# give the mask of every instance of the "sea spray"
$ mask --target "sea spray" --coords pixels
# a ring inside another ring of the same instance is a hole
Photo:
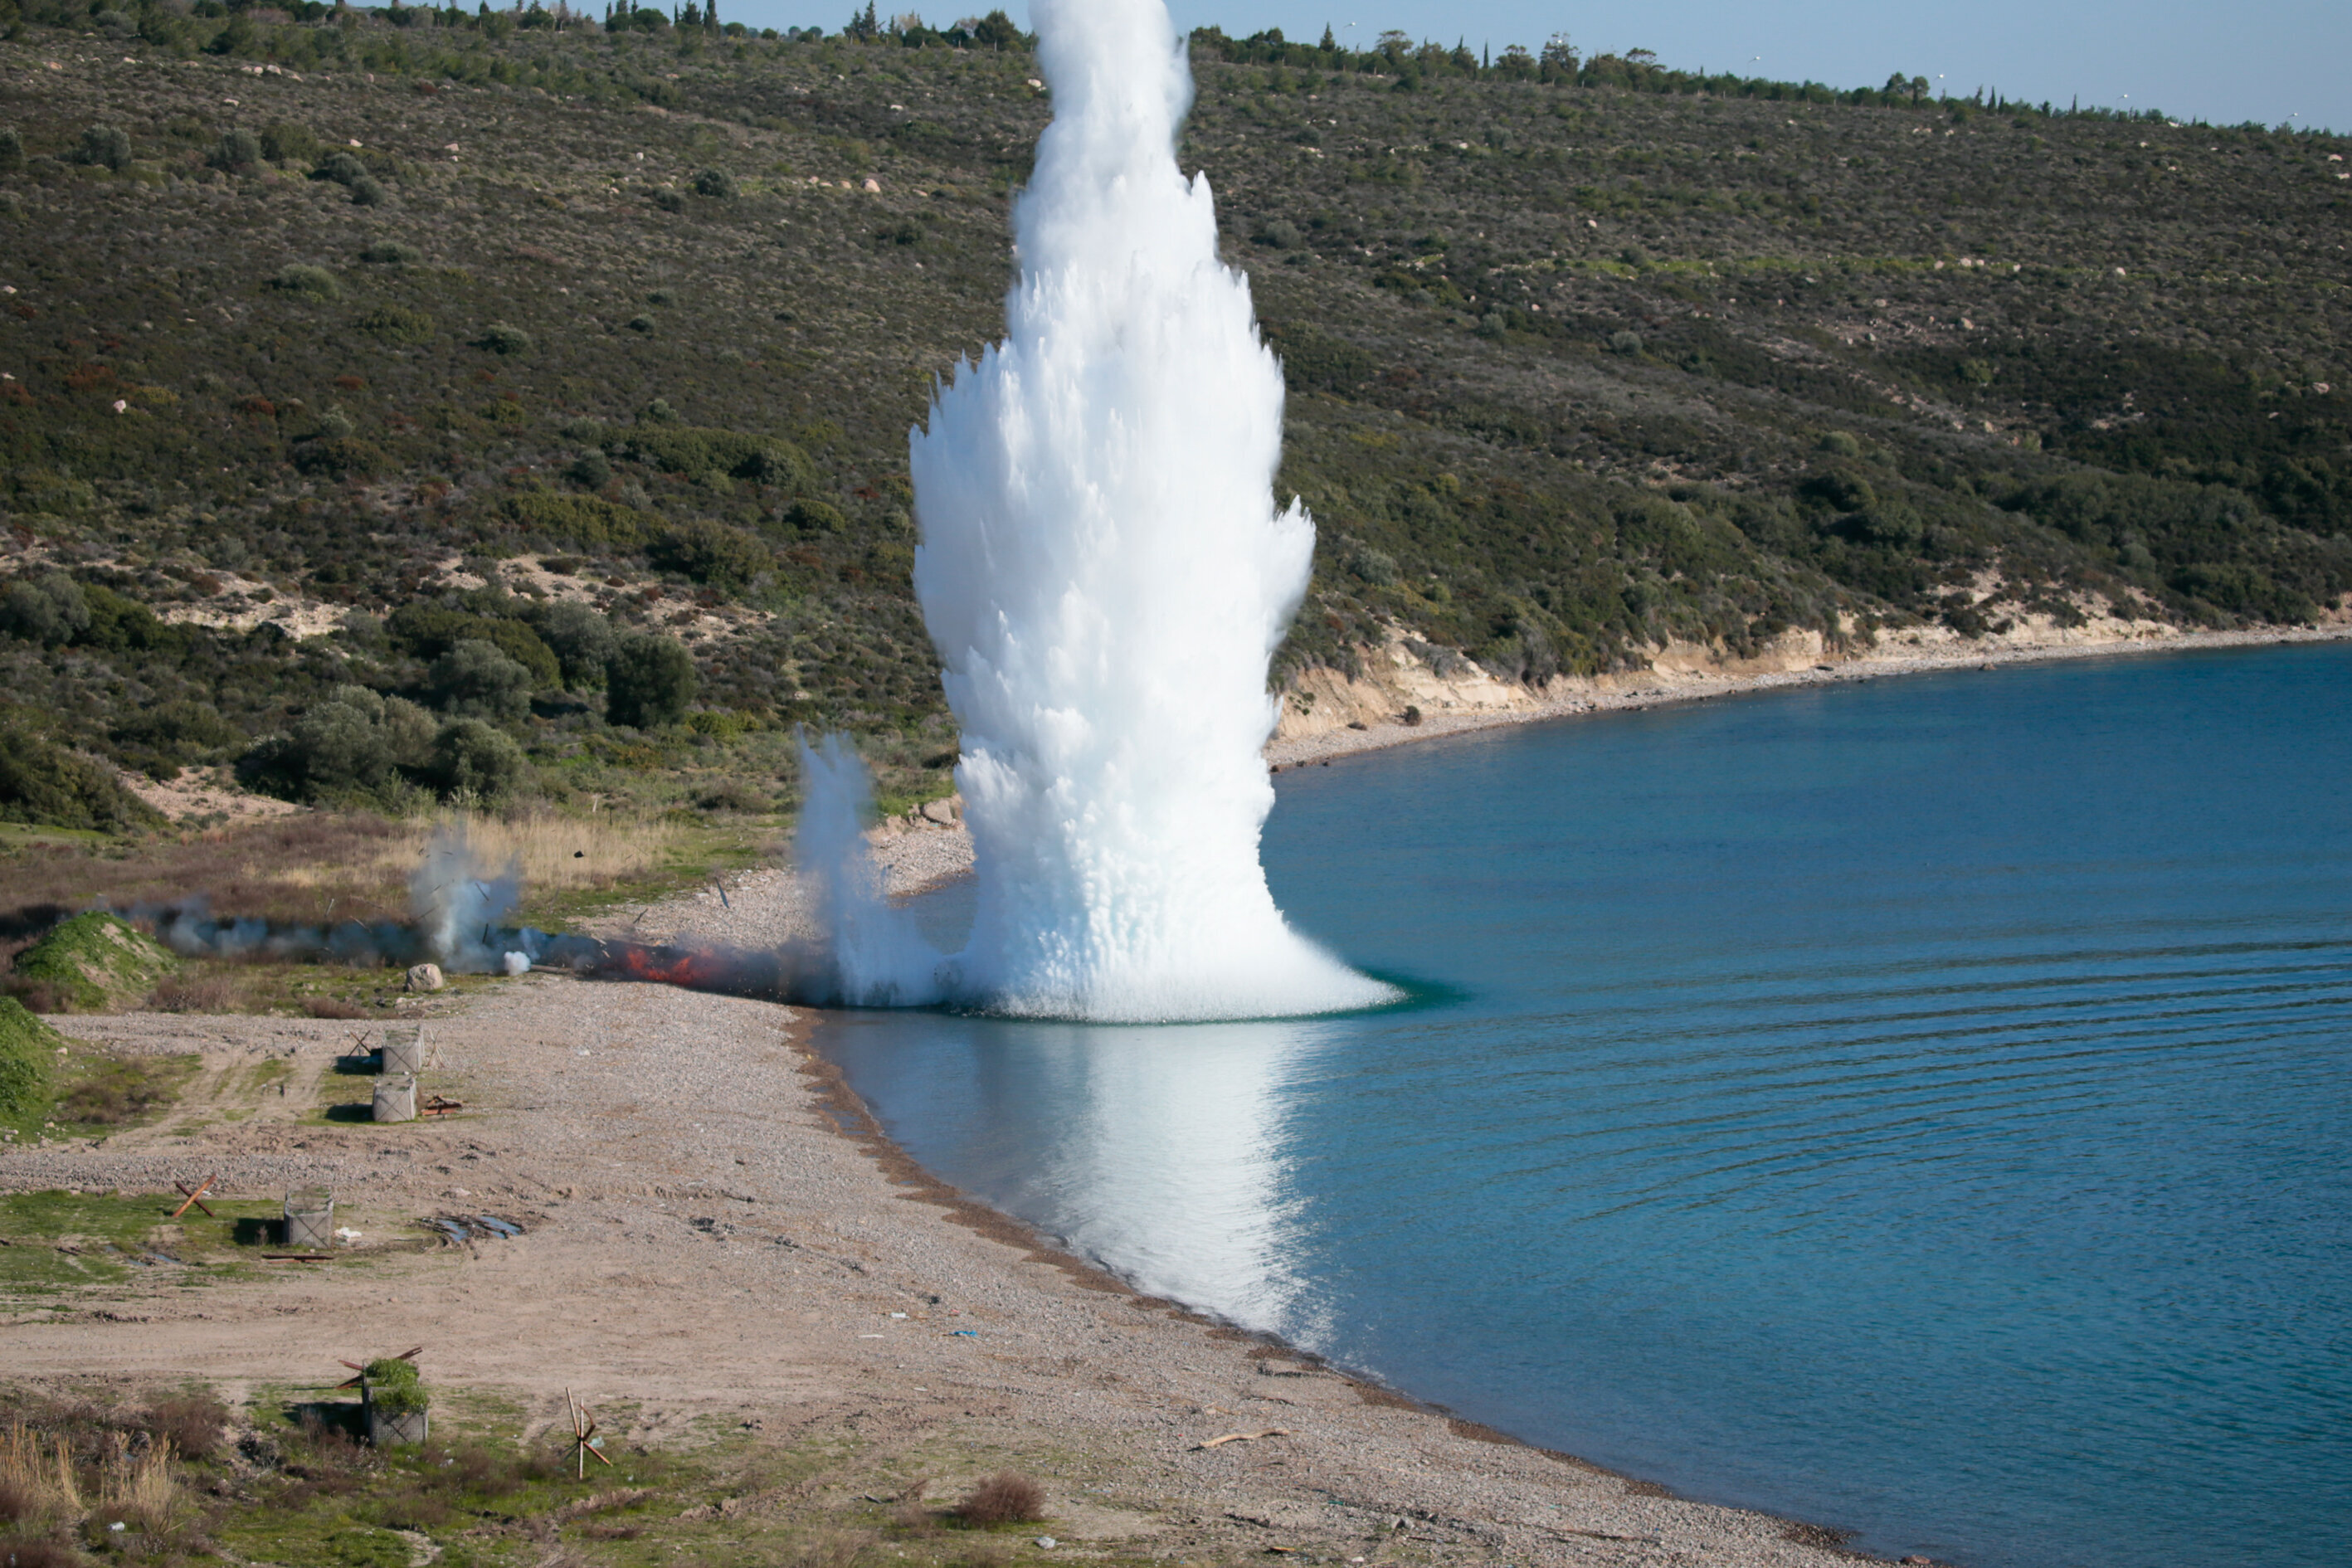
[[[1266,670],[1309,580],[1314,529],[1302,507],[1273,508],[1284,390],[1278,366],[1257,335],[1246,280],[1221,262],[1206,176],[1186,180],[1174,160],[1175,134],[1192,96],[1182,43],[1160,0],[1038,0],[1032,12],[1055,111],[1013,219],[1022,277],[1009,298],[1006,339],[956,373],[909,443],[919,529],[914,583],[962,732],[957,778],[975,849],[978,910],[969,947],[949,959],[929,954],[879,903],[841,811],[846,753],[835,749],[810,773],[825,820],[802,833],[803,865],[824,885],[845,995],[878,1004],[941,1000],[1014,1014],[1134,1021],[1274,1016],[1372,1005],[1394,995],[1290,931],[1273,901],[1257,855],[1273,795],[1261,752],[1279,713]]]

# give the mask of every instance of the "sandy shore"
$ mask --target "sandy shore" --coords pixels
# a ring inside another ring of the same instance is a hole
[[[159,1279],[16,1302],[0,1326],[0,1361],[11,1381],[132,1390],[200,1378],[237,1401],[341,1375],[336,1362],[421,1342],[436,1383],[492,1392],[527,1412],[518,1436],[546,1432],[570,1386],[617,1417],[627,1443],[690,1443],[720,1429],[805,1447],[836,1441],[841,1457],[790,1504],[824,1516],[927,1471],[943,1492],[1010,1462],[1045,1480],[1059,1555],[1227,1562],[1280,1545],[1328,1563],[1825,1564],[1833,1537],[1760,1514],[1706,1505],[1511,1442],[1121,1287],[928,1180],[887,1142],[804,1041],[809,1019],[760,1002],[538,973],[427,1015],[432,1085],[467,1101],[462,1118],[386,1128],[320,1121],[319,1107],[355,1092],[331,1069],[349,1026],[284,1019],[145,1016],[58,1018],[72,1033],[131,1051],[200,1051],[205,1072],[167,1121],[104,1142],[0,1151],[0,1189],[167,1190],[170,1180],[218,1172],[215,1194],[273,1199],[291,1184],[331,1184],[364,1260],[207,1286]],[[530,1227],[520,1239],[426,1252],[372,1249],[451,1209],[505,1215]],[[251,1087],[270,1061],[288,1063],[285,1093]]]

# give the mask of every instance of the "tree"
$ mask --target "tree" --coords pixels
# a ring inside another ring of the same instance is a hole
[[[519,721],[527,715],[532,681],[530,670],[488,642],[470,638],[457,642],[431,664],[426,679],[438,709],[455,717],[478,718],[502,723]]]
[[[844,29],[845,36],[861,41],[871,41],[879,36],[881,29],[874,1],[869,0],[862,13],[854,12],[850,20]]]
[[[10,584],[5,595],[0,595],[0,634],[50,647],[67,643],[89,627],[92,620],[87,598],[79,585],[63,573],[51,571],[37,580],[21,579]]]
[[[618,644],[608,619],[585,605],[569,600],[543,601],[530,613],[532,626],[560,661],[562,679],[569,689],[578,689],[604,683],[606,667]]]
[[[1019,49],[1026,47],[1029,41],[1003,9],[990,11],[973,28],[971,35],[975,45],[994,49]]]
[[[435,741],[430,773],[444,797],[476,804],[493,804],[513,792],[520,784],[528,768],[522,752],[513,739],[499,729],[478,719],[460,718],[443,727]]]
[[[133,159],[132,146],[130,137],[119,128],[109,125],[92,125],[83,131],[74,161],[119,172],[128,167]]]
[[[692,658],[677,640],[664,636],[638,634],[621,639],[607,667],[607,717],[612,723],[647,730],[682,721],[697,691],[697,676]]]

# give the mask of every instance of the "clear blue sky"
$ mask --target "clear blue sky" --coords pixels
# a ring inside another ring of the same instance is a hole
[[[1552,31],[1567,31],[1585,53],[1648,47],[1671,66],[1725,69],[1848,87],[1882,84],[1892,71],[1924,75],[1963,95],[1982,85],[2016,99],[2142,107],[2230,123],[2251,120],[2352,131],[2352,0],[1983,0],[1930,7],[1864,0],[1688,0],[1675,5],[1620,0],[1570,6],[1517,0],[1171,0],[1178,22],[1187,26],[1214,23],[1237,35],[1274,26],[1312,42],[1328,22],[1348,37],[1368,37],[1385,28],[1497,48],[1514,41],[1537,48]],[[852,12],[850,0],[722,0],[721,16],[754,26],[819,25],[836,32]],[[990,7],[981,0],[931,7],[877,2],[882,11],[916,9],[936,26]],[[1026,26],[1025,3],[1004,7]]]

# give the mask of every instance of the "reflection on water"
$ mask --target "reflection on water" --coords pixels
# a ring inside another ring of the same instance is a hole
[[[1302,1312],[1294,1222],[1299,1199],[1286,1189],[1280,1107],[1287,1076],[1328,1025],[1290,1020],[1149,1028],[1031,1023],[928,1015],[916,1020],[882,1014],[847,1014],[827,1026],[824,1047],[893,1128],[912,1122],[932,1130],[922,1153],[962,1186],[1048,1227],[1069,1250],[1108,1267],[1148,1293],[1214,1309],[1243,1326],[1312,1338],[1312,1314]]]

